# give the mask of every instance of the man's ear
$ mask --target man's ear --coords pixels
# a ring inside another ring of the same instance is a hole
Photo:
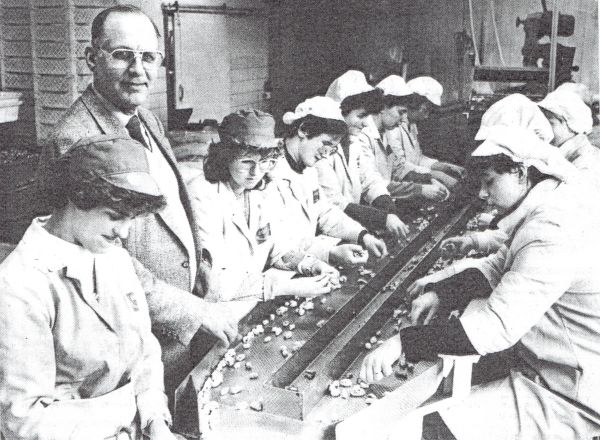
[[[85,59],[89,69],[90,69],[93,73],[97,62],[97,56],[96,52],[94,48],[87,46],[84,51]]]

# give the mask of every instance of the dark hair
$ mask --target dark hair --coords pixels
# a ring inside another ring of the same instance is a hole
[[[346,116],[353,110],[364,108],[368,114],[376,114],[382,111],[384,106],[383,91],[376,88],[376,89],[354,95],[348,96],[341,102],[340,107],[342,115]]]
[[[413,94],[403,96],[385,95],[383,100],[386,102],[386,106],[391,107],[395,105],[401,105],[407,108],[407,109],[415,111],[420,109],[421,105],[425,103],[429,103],[429,100],[425,97],[416,93],[411,93]]]
[[[290,138],[296,136],[299,130],[302,130],[307,136],[310,139],[323,134],[334,136],[343,136],[347,134],[348,128],[345,122],[340,120],[318,117],[310,114],[295,121],[291,124],[285,126],[284,138]]]
[[[472,156],[468,165],[474,177],[480,179],[486,169],[491,169],[499,174],[518,172],[521,177],[522,171],[521,164],[515,162],[508,156],[504,154],[496,154],[498,155],[486,156]],[[530,165],[527,169],[529,180],[533,186],[550,176],[542,173],[536,168]]]
[[[83,171],[72,174],[69,170],[69,152],[53,162],[50,168],[50,174],[45,180],[45,192],[51,205],[55,208],[62,208],[70,201],[81,210],[86,210],[102,207],[111,209],[123,216],[131,218],[139,216],[158,212],[166,206],[166,199],[162,196],[155,196],[121,188],[110,183],[97,174],[91,171]]]
[[[126,4],[124,5],[119,5],[107,8],[100,12],[93,20],[91,28],[91,40],[92,46],[96,47],[97,40],[102,37],[105,23],[109,15],[115,13],[136,14],[144,16],[151,22],[156,33],[157,38],[161,37],[159,29],[152,19],[138,7]]]
[[[229,170],[229,165],[239,157],[251,154],[260,154],[260,160],[281,157],[281,147],[273,148],[259,148],[244,144],[237,143],[231,140],[222,140],[216,143],[211,143],[209,150],[203,165],[205,179],[210,183],[223,182],[227,182],[231,177]]]

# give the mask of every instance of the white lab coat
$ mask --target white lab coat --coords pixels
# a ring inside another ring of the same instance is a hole
[[[421,170],[430,172],[432,165],[439,161],[424,155],[421,149],[418,139],[418,130],[416,124],[412,124],[408,122],[402,122],[400,126],[390,131],[386,134],[391,147],[399,153],[403,152],[406,162],[419,166]]]
[[[508,240],[497,253],[481,260],[478,265],[494,290],[486,301],[473,301],[460,318],[466,333],[478,353],[484,355],[513,347],[520,362],[506,378],[475,387],[465,401],[440,414],[457,439],[581,439],[590,438],[600,432],[600,420],[596,416],[600,411],[600,346],[597,341],[600,330],[600,261],[597,257],[597,247],[600,242],[599,211],[597,202],[592,203],[582,195],[578,184],[565,184],[549,178],[535,186],[515,212],[521,213]]]
[[[349,142],[348,151],[348,161],[340,144],[336,153],[320,161],[315,166],[318,172],[320,186],[327,197],[331,202],[343,210],[351,203],[359,204],[362,196],[369,205],[381,195],[389,195],[386,182],[376,169],[373,158],[363,153],[369,148],[362,144],[372,142],[366,135],[362,134],[358,136],[353,136],[341,142]]]
[[[298,173],[291,168],[286,159],[282,158],[271,173],[278,190],[278,210],[283,225],[294,234],[298,242],[298,247],[324,261],[328,261],[329,252],[342,240],[356,244],[359,235],[364,229],[360,224],[349,217],[338,207],[331,203],[323,193],[319,185],[318,172],[314,167],[309,167]]]
[[[69,243],[48,233],[43,227],[47,219],[39,218],[34,220],[17,247],[0,266],[0,411],[0,429],[6,439],[103,439],[115,434],[118,428],[134,426],[134,439],[141,439],[140,426],[144,427],[151,420],[170,420],[164,392],[160,346],[152,333],[146,298],[130,257],[124,249],[116,247],[102,254],[93,254],[80,246]],[[137,412],[140,421],[134,421]]]
[[[275,266],[282,268],[281,257],[295,248],[290,235],[286,236],[276,223],[280,219],[276,215],[277,191],[272,183],[267,184],[265,189],[247,191],[249,211],[249,223],[246,219],[243,199],[237,199],[229,184],[221,182],[213,183],[207,182],[201,175],[186,182],[192,202],[192,207],[197,218],[196,227],[197,238],[203,247],[210,250],[212,258],[212,266],[209,277],[209,291],[205,297],[209,301],[254,300],[264,300],[273,298],[277,293],[276,281],[291,278],[296,272],[271,270],[263,274],[263,269]]]
[[[584,178],[589,179],[596,187],[596,191],[600,186],[600,151],[590,143],[588,137],[584,134],[579,134],[564,142],[559,148],[560,153],[579,170]]]
[[[600,189],[600,152],[589,141],[586,135],[580,134],[568,140],[559,147],[559,151],[569,162],[573,164],[580,174],[582,180],[581,184],[591,185],[593,187],[582,187],[582,191],[587,191],[593,200],[598,194],[598,189]],[[475,242],[475,247],[479,252],[488,253],[497,251],[511,233],[514,227],[515,220],[519,218],[520,213],[512,213],[499,221],[497,230],[487,230],[470,234]]]

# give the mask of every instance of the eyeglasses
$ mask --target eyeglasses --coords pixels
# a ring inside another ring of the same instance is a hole
[[[257,162],[250,160],[244,160],[238,162],[238,167],[245,171],[249,171],[255,167],[258,167],[259,172],[266,172],[272,170],[276,164],[277,161],[274,159],[266,159]]]
[[[99,47],[99,50],[110,56],[111,61],[118,67],[128,67],[135,60],[140,59],[145,67],[157,67],[161,64],[164,57],[163,53],[159,51],[143,51],[119,48],[111,51],[107,51]]]

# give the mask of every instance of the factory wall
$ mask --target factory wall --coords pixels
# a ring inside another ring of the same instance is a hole
[[[382,0],[375,2],[365,2],[354,0],[307,0],[302,2],[282,0],[276,9],[272,35],[273,43],[272,75],[274,112],[278,115],[291,108],[304,98],[319,93],[324,93],[332,80],[349,68],[364,70],[372,81],[377,81],[392,73],[413,77],[422,74],[432,75],[439,79],[446,87],[443,100],[447,103],[466,98],[463,86],[470,76],[464,54],[457,50],[454,35],[464,30],[462,0],[412,0]]]
[[[14,145],[26,147],[35,143],[35,121],[33,67],[32,50],[32,12],[27,1],[19,0],[0,0],[0,90],[22,92],[24,101],[19,110],[19,117],[18,121],[4,124],[3,135],[0,144],[9,142]]]
[[[380,0],[369,2],[354,0],[281,0],[272,3],[261,0],[237,0],[226,4],[230,7],[269,7],[270,23],[262,30],[265,38],[244,38],[239,26],[222,30],[230,38],[225,66],[228,88],[222,111],[231,111],[248,106],[259,106],[280,116],[306,97],[325,92],[330,81],[349,68],[363,69],[375,81],[390,73],[405,74],[409,77],[425,74],[434,76],[445,85],[444,103],[463,101],[469,96],[471,72],[469,55],[471,43],[468,0]],[[89,42],[89,28],[92,18],[103,8],[111,4],[130,3],[140,6],[153,18],[162,31],[163,24],[161,2],[154,0],[0,0],[0,46],[2,90],[24,91],[25,101],[21,108],[19,121],[7,128],[11,142],[27,147],[44,143],[53,124],[90,81],[91,75],[83,57],[83,50]],[[473,26],[477,45],[485,65],[500,65],[500,59],[491,12],[493,4],[500,45],[507,65],[521,65],[521,49],[524,39],[524,30],[515,28],[515,19],[542,10],[538,0],[473,0]],[[576,15],[575,35],[560,42],[577,47],[575,63],[581,70],[573,76],[598,91],[598,13],[596,0],[560,0],[560,11]],[[147,105],[166,123],[167,111],[165,69],[162,67]],[[221,0],[183,0],[180,4],[223,5]],[[189,59],[206,70],[213,64],[202,56]],[[264,101],[264,87],[268,80],[272,89],[271,103]],[[207,109],[216,104],[209,95],[200,100]],[[207,73],[197,76],[200,83],[208,81]],[[210,33],[204,37],[211,42]]]
[[[162,29],[162,16],[159,2],[151,0],[0,0],[0,23],[1,35],[0,46],[2,90],[23,92],[25,101],[19,110],[19,120],[4,128],[3,142],[10,140],[12,146],[35,149],[46,141],[53,126],[64,112],[91,81],[91,73],[88,69],[83,55],[85,47],[89,45],[91,21],[98,12],[110,5],[127,3],[142,7]],[[162,118],[166,119],[166,108],[164,70],[162,68],[148,105]]]

